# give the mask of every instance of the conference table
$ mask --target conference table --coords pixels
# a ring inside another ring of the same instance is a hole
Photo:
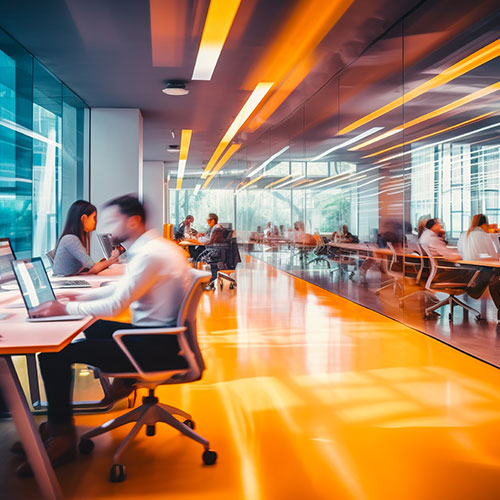
[[[23,301],[19,291],[5,292],[0,298],[0,315],[8,315],[0,320],[0,388],[10,412],[43,497],[46,500],[62,500],[63,496],[56,476],[49,460],[25,396],[11,356],[35,354],[41,352],[58,352],[95,321],[93,317],[88,317],[75,321],[31,322],[26,321],[27,313],[25,308],[11,308]],[[91,283],[93,287],[98,287],[102,281],[117,280],[124,270],[124,265],[116,264],[97,275],[81,276]],[[67,289],[58,289],[55,294],[67,292]],[[85,293],[83,289],[77,291]]]

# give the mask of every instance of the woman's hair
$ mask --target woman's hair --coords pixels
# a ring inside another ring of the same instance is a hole
[[[428,219],[425,217],[421,217],[418,221],[417,228],[417,233],[419,239],[423,232],[426,227],[426,224]]]
[[[483,214],[477,214],[472,217],[471,224],[467,232],[467,236],[477,227],[481,226],[488,223],[487,217]]]
[[[83,215],[89,216],[96,211],[96,207],[87,201],[81,200],[77,200],[69,208],[64,228],[59,238],[58,244],[62,237],[69,234],[77,236],[88,252],[90,248],[90,241],[89,234],[84,231],[81,219]]]

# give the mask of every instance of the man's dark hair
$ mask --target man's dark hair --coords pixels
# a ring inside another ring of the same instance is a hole
[[[425,227],[428,229],[432,229],[432,227],[436,224],[437,220],[438,219],[431,218],[426,222]]]
[[[129,218],[135,216],[140,216],[142,221],[145,223],[147,218],[145,209],[143,205],[136,196],[132,195],[124,195],[113,199],[105,203],[104,207],[117,206],[121,213]]]
[[[185,219],[186,220],[190,219],[190,220],[194,221],[194,216],[192,215],[187,215]]]
[[[218,216],[214,213],[209,213],[207,219],[213,219],[215,222],[216,225],[218,222]]]

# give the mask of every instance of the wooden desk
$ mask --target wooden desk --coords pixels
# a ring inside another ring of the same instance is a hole
[[[12,355],[22,355],[39,352],[56,352],[61,350],[75,337],[93,322],[94,318],[90,317],[77,321],[69,321],[38,323],[30,323],[26,321],[27,314],[25,309],[7,309],[5,303],[0,306],[0,313],[10,313],[9,317],[0,321],[0,387],[12,416],[44,500],[59,500],[63,498],[58,481],[48,458],[43,444],[28,405],[18,377],[12,362]],[[22,300],[18,294],[18,300]]]

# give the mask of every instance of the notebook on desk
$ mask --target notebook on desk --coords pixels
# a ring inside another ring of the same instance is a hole
[[[60,321],[82,320],[85,316],[72,316],[68,315],[44,317],[32,317],[32,312],[37,306],[46,302],[56,300],[56,298],[43,263],[40,257],[35,258],[16,260],[11,263],[17,281],[27,310],[28,316],[27,320],[33,322]]]

